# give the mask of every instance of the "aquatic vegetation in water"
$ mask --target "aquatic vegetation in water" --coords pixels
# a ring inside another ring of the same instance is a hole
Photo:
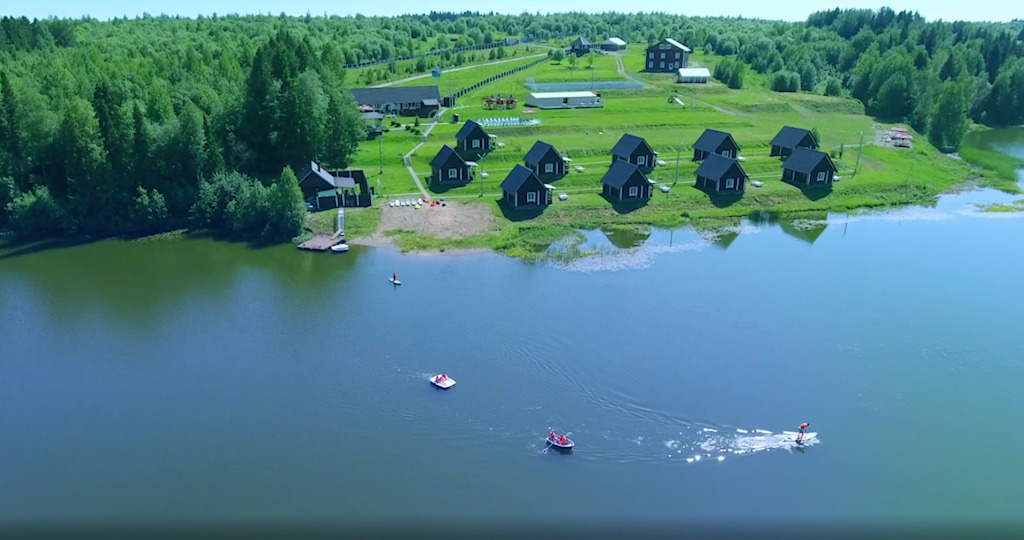
[[[981,204],[975,205],[983,212],[999,213],[1012,212],[1019,212],[1024,211],[1024,199],[1020,199],[1009,204],[999,203],[994,203],[986,205]]]

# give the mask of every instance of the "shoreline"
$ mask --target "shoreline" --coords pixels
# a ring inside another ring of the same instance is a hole
[[[869,204],[850,208],[760,209],[743,207],[743,211],[713,215],[695,215],[683,210],[681,218],[671,223],[639,219],[576,222],[572,219],[560,220],[556,223],[512,222],[501,223],[501,218],[490,214],[491,203],[477,201],[462,203],[452,201],[446,209],[449,213],[469,208],[469,215],[459,218],[445,217],[443,230],[433,229],[440,236],[433,236],[416,231],[406,221],[391,222],[389,227],[383,218],[378,221],[372,233],[350,237],[346,242],[350,245],[392,250],[404,254],[426,257],[496,254],[528,261],[545,258],[547,249],[538,250],[529,248],[566,240],[582,230],[618,229],[642,229],[646,228],[672,230],[689,228],[698,231],[713,232],[733,227],[759,213],[771,214],[780,219],[800,219],[812,214],[855,215],[923,205],[943,197],[955,197],[980,190],[986,190],[1009,195],[1008,191],[986,184],[986,178],[979,175],[967,179],[931,195],[920,197],[915,201],[892,204]],[[191,231],[187,229],[174,230],[142,236],[88,234],[30,239],[19,239],[12,231],[0,231],[0,249],[11,249],[23,244],[53,243],[63,245],[114,239],[129,242],[142,242],[198,238],[225,239],[209,231]],[[995,200],[973,203],[979,212],[1024,212],[1024,198],[1009,203]],[[401,210],[392,208],[391,212],[420,217],[444,210]],[[315,224],[307,225],[305,233],[324,234]],[[478,220],[476,228],[464,229],[467,217]],[[579,209],[592,212],[599,208],[582,204]],[[284,244],[299,245],[295,240]],[[387,206],[375,210],[389,211]]]

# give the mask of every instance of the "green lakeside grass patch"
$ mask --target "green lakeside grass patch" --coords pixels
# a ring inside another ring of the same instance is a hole
[[[1021,199],[1009,204],[996,203],[985,205],[981,204],[975,205],[983,212],[999,213],[1012,212],[1024,212],[1024,199]]]
[[[377,202],[373,207],[357,207],[345,208],[345,232],[347,238],[356,238],[370,236],[378,229],[382,214],[381,202]],[[307,217],[307,226],[310,230],[304,239],[308,239],[314,235],[332,235],[336,232],[337,220],[337,209],[330,209],[311,213]]]
[[[992,181],[992,186],[1005,191],[1014,192],[1019,192],[1018,179],[1018,170],[1024,167],[1024,160],[1012,156],[989,150],[965,146],[960,149],[959,154],[962,159],[989,172],[988,176]]]

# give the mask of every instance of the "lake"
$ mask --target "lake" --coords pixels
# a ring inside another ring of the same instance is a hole
[[[445,520],[486,530],[577,533],[630,524],[632,532],[691,531],[702,525],[755,531],[862,526],[1023,526],[1020,457],[1024,342],[1020,340],[1024,222],[1015,214],[978,214],[972,204],[1020,198],[983,190],[943,198],[936,207],[832,217],[826,222],[747,223],[733,234],[708,239],[692,231],[651,231],[638,237],[590,231],[586,241],[606,254],[566,264],[526,264],[496,255],[419,256],[357,246],[345,255],[304,253],[290,246],[253,250],[241,245],[201,240],[108,241],[32,253],[6,252],[0,262],[0,525],[221,523],[386,525],[407,530]],[[805,420],[819,437],[801,450],[754,431],[794,430]],[[548,451],[542,439],[551,431],[568,432],[578,447],[571,456]],[[432,387],[426,378],[443,370],[458,382],[448,392]],[[403,286],[384,281],[395,271]]]

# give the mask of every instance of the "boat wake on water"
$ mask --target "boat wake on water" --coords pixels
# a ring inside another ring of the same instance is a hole
[[[728,458],[755,454],[771,451],[793,452],[817,445],[820,441],[815,433],[807,433],[802,444],[796,444],[797,432],[775,432],[759,429],[720,429],[690,426],[672,436],[647,436],[643,435],[623,436],[609,432],[591,433],[584,427],[576,431],[577,455],[584,459],[624,462],[678,460],[693,463],[705,461],[724,461]],[[531,445],[532,449],[540,453],[547,453],[547,449],[540,445]]]

